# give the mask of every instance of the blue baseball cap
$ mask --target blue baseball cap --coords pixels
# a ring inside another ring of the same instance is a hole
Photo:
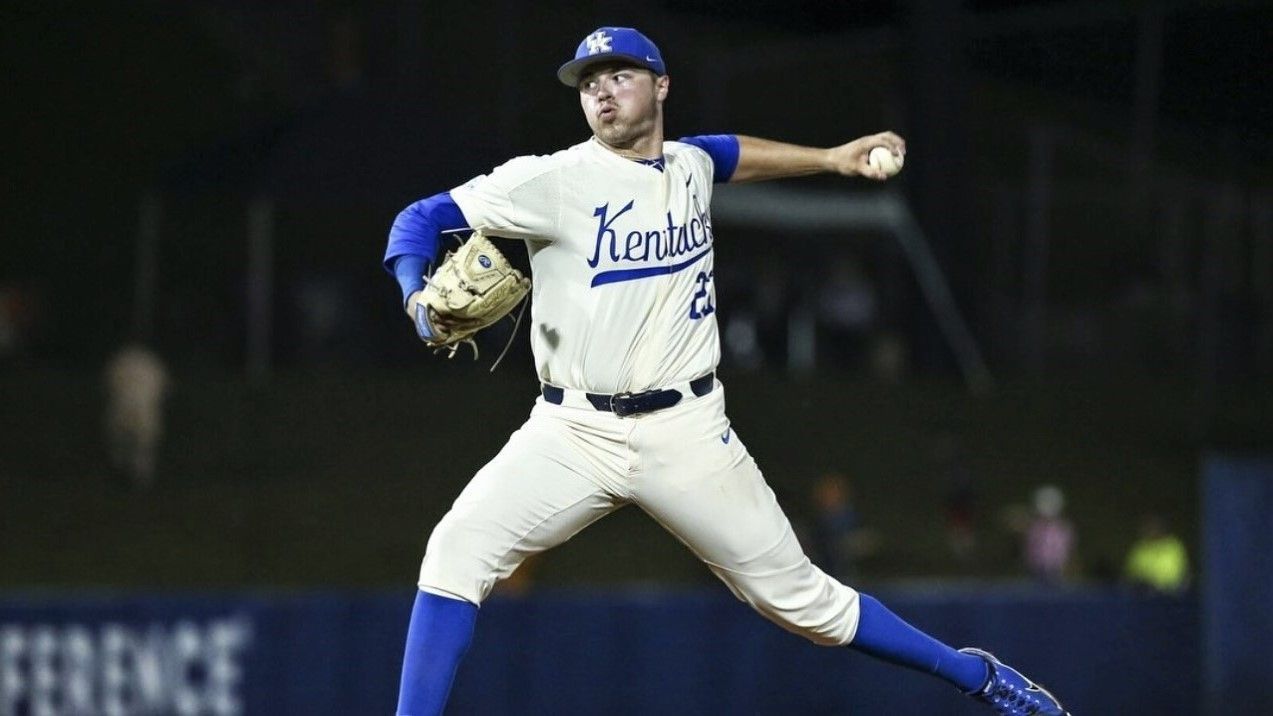
[[[577,87],[581,77],[589,66],[600,62],[618,59],[624,60],[653,71],[660,76],[666,74],[665,66],[658,48],[650,39],[635,29],[620,27],[601,27],[584,38],[577,48],[574,59],[563,64],[557,71],[557,76],[562,83],[571,87]]]

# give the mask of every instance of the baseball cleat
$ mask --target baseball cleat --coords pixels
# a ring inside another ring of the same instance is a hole
[[[1058,699],[1045,689],[1032,681],[1015,669],[1004,664],[988,652],[975,648],[962,648],[959,652],[978,656],[987,662],[988,677],[986,682],[979,690],[966,693],[975,699],[991,706],[1002,716],[1071,716],[1060,703]]]

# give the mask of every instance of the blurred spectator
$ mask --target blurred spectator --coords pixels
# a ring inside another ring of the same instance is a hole
[[[828,354],[836,367],[852,367],[858,365],[865,355],[868,339],[876,321],[877,307],[875,287],[857,260],[853,257],[841,256],[834,261],[828,274],[819,288],[816,297],[817,321],[824,337]]]
[[[1046,583],[1055,584],[1065,581],[1073,556],[1076,539],[1073,524],[1064,516],[1065,500],[1062,490],[1052,485],[1045,485],[1036,490],[1034,496],[1034,515],[1026,526],[1024,538],[1024,554],[1027,567],[1034,577]]]
[[[883,331],[876,334],[870,345],[870,368],[872,377],[881,382],[891,384],[900,383],[907,373],[909,366],[909,355],[906,343],[902,335],[894,331]]]
[[[1160,592],[1180,592],[1187,586],[1189,575],[1189,565],[1187,553],[1180,538],[1169,533],[1161,516],[1150,513],[1142,519],[1139,538],[1129,550],[1124,571],[1126,579],[1134,586]]]
[[[820,477],[813,487],[813,499],[815,511],[812,528],[813,548],[816,563],[827,573],[846,583],[856,582],[859,560],[875,552],[879,540],[874,532],[863,525],[860,515],[853,503],[853,493],[851,484],[846,476],[837,472],[828,472]]]
[[[328,65],[331,82],[334,88],[341,91],[353,89],[362,84],[364,73],[364,32],[362,24],[352,9],[346,9],[331,20]]]
[[[965,564],[973,561],[977,550],[978,534],[977,490],[972,475],[964,461],[958,440],[951,433],[942,433],[935,440],[933,451],[936,475],[944,486],[943,507],[947,546],[952,556],[959,562]]]
[[[731,312],[725,323],[723,334],[725,351],[732,365],[742,371],[753,372],[763,367],[764,357],[759,340],[759,333],[754,315],[745,308]]]
[[[154,482],[157,452],[163,432],[163,402],[169,387],[169,374],[161,358],[152,350],[140,343],[129,343],[120,349],[105,366],[104,379],[107,396],[105,427],[112,469],[125,476],[134,487],[141,489],[150,487]]]
[[[32,337],[31,334],[39,316],[39,294],[31,288],[17,283],[0,284],[0,358],[21,354],[27,349]]]
[[[0,355],[6,355],[17,352],[19,345],[19,335],[18,320],[20,301],[17,295],[17,291],[8,287],[0,287]]]
[[[754,269],[754,284],[751,289],[752,305],[759,344],[767,364],[781,366],[787,363],[787,336],[789,316],[795,301],[787,265],[779,260],[769,260],[761,259]]]
[[[307,363],[318,363],[341,357],[357,351],[359,347],[349,338],[354,334],[353,327],[355,320],[352,308],[357,303],[352,300],[345,280],[335,276],[310,274],[302,277],[297,281],[292,298],[299,318],[291,328],[298,332],[294,342],[298,358]]]
[[[781,257],[767,257],[754,260],[747,269],[719,274],[714,278],[721,329],[722,365],[745,372],[761,371],[768,366],[784,366],[786,359],[786,337],[792,300],[788,284],[787,270]]]

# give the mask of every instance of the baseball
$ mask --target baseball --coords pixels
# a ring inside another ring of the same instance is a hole
[[[904,162],[904,156],[899,154],[894,154],[889,148],[882,146],[878,146],[871,149],[868,156],[868,162],[871,167],[881,170],[888,176],[896,175],[902,169]]]

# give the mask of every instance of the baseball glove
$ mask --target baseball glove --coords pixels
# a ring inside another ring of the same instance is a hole
[[[426,286],[415,299],[413,316],[419,337],[431,347],[448,350],[452,358],[462,343],[470,343],[476,353],[476,345],[472,337],[505,316],[526,297],[532,282],[512,265],[487,237],[476,230],[458,249],[447,254],[432,276],[426,278]]]

